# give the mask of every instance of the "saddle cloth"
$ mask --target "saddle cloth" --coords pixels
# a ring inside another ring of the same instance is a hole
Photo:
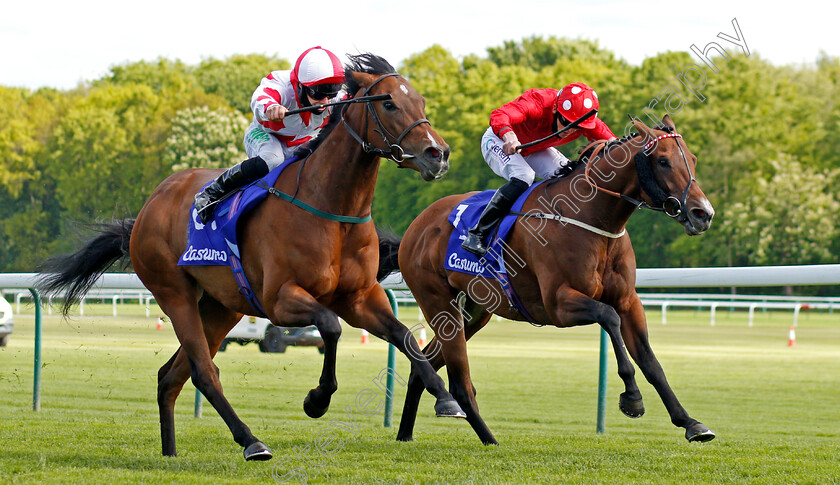
[[[469,229],[474,226],[495,192],[488,190],[474,195],[458,204],[451,212],[448,217],[448,221],[454,228],[447,245],[446,257],[444,269],[490,278],[496,278],[498,273],[506,274],[502,242],[506,240],[518,216],[514,215],[505,216],[495,232],[489,236],[488,252],[482,258],[460,247]],[[512,207],[511,212],[521,211],[524,203],[533,190],[544,182],[534,184],[519,197]]]
[[[187,248],[179,260],[178,265],[222,265],[231,267],[240,292],[249,302],[257,315],[265,318],[266,314],[252,290],[240,262],[241,257],[238,245],[238,223],[242,215],[252,210],[268,196],[268,187],[272,187],[283,171],[298,158],[291,157],[264,177],[240,189],[236,193],[217,204],[211,220],[206,224],[201,223],[194,205],[190,209],[190,220]]]

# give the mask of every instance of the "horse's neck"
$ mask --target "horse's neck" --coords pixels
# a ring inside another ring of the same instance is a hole
[[[561,203],[555,202],[555,207],[568,217],[586,222],[608,231],[618,233],[623,229],[636,207],[628,202],[608,193],[594,188],[585,179],[584,171],[572,177],[567,177],[567,184],[555,184],[556,188],[548,191],[550,196]],[[605,149],[598,155],[596,161],[589,167],[589,179],[601,188],[637,199],[642,195],[633,158],[638,150],[632,148],[626,160],[622,160],[624,151],[613,149],[610,154],[613,158],[605,159],[609,150]],[[595,195],[590,191],[597,191]]]
[[[351,216],[367,216],[370,212],[379,165],[372,155],[363,152],[360,145],[349,135],[340,123],[307,160],[300,177],[300,196],[306,198],[307,202],[323,210],[337,214]]]

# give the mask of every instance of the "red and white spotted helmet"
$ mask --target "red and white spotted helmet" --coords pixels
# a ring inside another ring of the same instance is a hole
[[[337,91],[341,84],[345,81],[344,68],[341,62],[335,54],[319,46],[315,46],[302,53],[297,60],[291,75],[293,83],[298,83],[304,86],[309,87],[325,85],[333,85],[330,90]]]
[[[575,121],[593,109],[599,110],[599,103],[597,95],[594,90],[584,83],[571,83],[561,89],[558,93],[556,103],[557,112],[567,120],[571,122]],[[591,117],[579,125],[581,128],[590,129],[595,127],[597,114]]]

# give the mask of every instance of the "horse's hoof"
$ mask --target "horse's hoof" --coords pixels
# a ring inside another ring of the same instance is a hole
[[[628,397],[626,393],[621,393],[619,403],[620,410],[627,416],[634,419],[642,417],[645,412],[645,410],[642,399],[633,399]]]
[[[705,442],[713,440],[716,436],[714,432],[709,429],[701,423],[695,423],[697,424],[687,427],[685,435],[686,439],[690,442]]]
[[[303,404],[303,408],[307,416],[311,418],[320,418],[328,411],[329,407],[329,401],[326,406],[318,406],[314,404],[311,398],[312,394],[311,390],[305,399]]]
[[[398,441],[406,442],[410,442],[414,441],[413,439],[413,435],[406,436],[402,436],[398,435],[396,439]]]
[[[436,417],[447,417],[466,418],[466,415],[457,402],[453,398],[448,400],[438,400],[435,405]]]
[[[259,441],[256,441],[247,447],[243,452],[244,457],[246,461],[264,461],[272,458],[273,454],[265,444]]]

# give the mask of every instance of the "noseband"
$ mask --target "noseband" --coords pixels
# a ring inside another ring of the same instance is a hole
[[[363,133],[367,132],[369,116],[372,117],[377,128],[373,130],[378,133],[388,147],[387,149],[378,148],[366,141],[357,133],[351,128],[344,117],[344,112],[342,112],[342,122],[352,137],[360,143],[365,153],[373,153],[390,159],[398,163],[402,162],[405,157],[413,157],[413,155],[406,155],[404,150],[400,144],[407,134],[415,127],[421,124],[426,123],[430,124],[429,120],[424,118],[416,120],[411,124],[398,136],[393,135],[382,123],[380,117],[370,102],[365,102],[366,107]],[[393,76],[399,76],[399,73],[389,73],[378,78],[363,90],[362,96],[367,96],[373,87],[386,78]],[[389,141],[389,138],[394,140],[394,144]]]
[[[651,206],[645,202],[637,200],[632,197],[600,187],[591,179],[589,174],[591,166],[597,159],[597,155],[603,148],[606,144],[602,142],[594,142],[601,143],[593,152],[589,157],[590,162],[587,163],[584,174],[587,182],[596,189],[618,198],[620,198],[634,205],[638,208],[643,208],[662,212],[682,223],[687,219],[687,199],[692,183],[696,183],[696,180],[688,162],[681,144],[676,142],[687,169],[690,176],[690,179],[684,191],[681,200],[673,196],[668,196],[663,202],[661,206]],[[682,138],[682,135],[677,133],[668,133],[658,136],[643,146],[642,152],[646,152],[659,141],[666,138]],[[653,183],[657,183],[655,179]]]

